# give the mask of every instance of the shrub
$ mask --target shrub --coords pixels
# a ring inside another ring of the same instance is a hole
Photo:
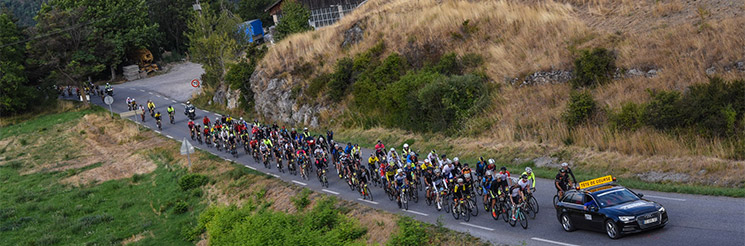
[[[401,217],[397,222],[399,229],[388,241],[387,245],[392,246],[413,246],[424,245],[428,244],[427,237],[428,234],[423,226],[420,222],[416,221],[410,217]]]
[[[187,202],[183,201],[179,201],[174,204],[173,209],[174,214],[182,214],[188,211],[189,207],[189,205]]]
[[[635,130],[643,125],[643,119],[642,119],[644,112],[642,107],[644,106],[629,102],[623,104],[619,112],[610,115],[610,120],[611,126],[617,129],[626,130]]]
[[[457,56],[455,53],[447,53],[441,57],[437,64],[435,64],[433,68],[436,72],[447,75],[452,75],[461,74],[462,68]]]
[[[295,196],[291,198],[291,200],[298,211],[300,211],[304,209],[310,204],[309,195],[311,192],[309,189],[305,188],[302,191]]]
[[[651,97],[651,101],[645,105],[643,119],[645,123],[659,129],[667,129],[679,126],[681,122],[680,111],[680,93],[673,91],[667,91],[655,92],[649,91]]]
[[[328,82],[327,86],[329,89],[329,98],[333,101],[337,102],[341,101],[344,97],[346,93],[348,86],[352,83],[353,67],[353,62],[351,58],[343,58],[337,62],[334,73],[331,76],[331,78]]]
[[[179,179],[178,184],[181,189],[185,191],[199,187],[208,183],[208,179],[206,176],[198,174],[188,174],[183,176]]]
[[[310,83],[306,90],[304,94],[309,98],[313,99],[317,97],[320,92],[322,91],[326,88],[327,82],[331,80],[331,76],[328,74],[324,73],[310,80]]]
[[[574,60],[574,79],[570,80],[571,85],[575,88],[593,86],[601,84],[611,80],[616,68],[615,63],[616,58],[612,51],[607,50],[603,48],[595,48],[591,50],[580,50],[580,56]]]
[[[574,91],[570,94],[570,98],[565,111],[562,117],[565,123],[571,128],[576,126],[586,121],[593,115],[596,110],[596,103],[589,92],[590,91]]]

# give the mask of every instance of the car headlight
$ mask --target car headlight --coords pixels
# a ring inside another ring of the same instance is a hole
[[[631,221],[635,219],[635,216],[619,216],[619,220],[621,220],[623,222],[627,222]]]
[[[663,207],[661,207],[657,210],[661,213],[663,213],[667,210]]]

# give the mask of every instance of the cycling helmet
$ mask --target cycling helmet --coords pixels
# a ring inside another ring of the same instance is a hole
[[[460,158],[457,157],[453,158],[454,163],[455,162],[458,162],[460,160],[458,159]]]
[[[443,153],[440,158],[445,159],[446,157],[445,153],[444,155]]]
[[[190,101],[187,101],[186,103],[187,105],[190,104]]]
[[[230,137],[234,137],[234,136],[231,132]]]
[[[490,159],[488,160],[489,164],[493,164],[496,162],[492,159]]]
[[[468,179],[472,177],[471,176],[470,174],[466,174],[465,173],[464,178]]]
[[[240,121],[243,121],[243,117],[240,117]]]
[[[525,172],[530,173],[532,173],[532,168],[528,167],[526,167],[525,170]]]
[[[500,169],[500,170],[505,171],[508,169],[504,166],[503,165]]]
[[[158,110],[157,114],[161,114]]]
[[[492,174],[491,170],[487,170],[485,174],[485,176],[488,176],[486,177],[491,176],[492,176]]]
[[[435,171],[437,173],[441,173],[441,169],[440,168],[436,168]]]
[[[563,167],[567,167],[568,165],[569,164],[565,162],[560,165]]]
[[[197,127],[201,126],[197,123],[197,124],[194,125]]]
[[[436,150],[434,149],[433,148],[431,152],[433,153],[436,153]]]
[[[308,131],[308,128],[306,127],[305,126],[304,131]]]
[[[409,146],[406,142],[403,146],[403,148],[408,148]]]
[[[463,163],[464,167],[468,167],[468,163],[464,163],[464,165]]]
[[[403,170],[401,169],[397,169],[397,173],[399,173],[399,174],[403,172]]]
[[[430,162],[429,159],[424,159],[425,164],[426,163],[429,163]]]
[[[523,179],[527,179],[528,177],[528,175],[526,174],[524,174],[520,177]]]
[[[392,148],[389,150],[395,152],[395,148]]]
[[[483,157],[479,157],[479,160],[480,162],[484,162],[484,158]]]
[[[372,152],[370,155],[371,157],[375,155],[373,154]]]
[[[458,178],[457,181],[459,183],[463,183],[464,180],[462,178]]]

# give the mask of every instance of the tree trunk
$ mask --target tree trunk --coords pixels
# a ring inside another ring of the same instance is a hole
[[[116,75],[116,67],[112,65],[113,66],[110,66],[111,77],[110,80],[112,83],[115,79]]]

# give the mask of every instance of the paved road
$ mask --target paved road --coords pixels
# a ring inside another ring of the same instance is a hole
[[[745,245],[745,199],[692,195],[636,190],[645,194],[645,198],[662,203],[668,210],[670,223],[665,228],[649,232],[631,235],[618,240],[611,240],[603,233],[580,231],[568,233],[562,230],[552,209],[551,199],[555,192],[551,180],[537,179],[537,198],[541,209],[536,218],[529,221],[529,228],[525,230],[518,226],[512,227],[502,221],[496,221],[482,211],[468,223],[461,220],[455,220],[449,213],[441,212],[429,206],[420,198],[419,203],[410,203],[409,211],[398,209],[396,203],[388,200],[381,188],[372,189],[374,201],[362,200],[357,192],[351,191],[345,183],[333,175],[336,171],[331,171],[329,188],[323,189],[315,178],[305,182],[298,176],[278,172],[276,168],[266,169],[262,164],[254,162],[251,157],[241,154],[237,159],[224,152],[218,152],[213,148],[193,143],[196,147],[213,153],[227,160],[233,161],[276,177],[282,180],[320,192],[329,194],[375,208],[414,217],[418,220],[434,224],[440,219],[448,228],[469,233],[493,243],[539,245],[727,245]],[[164,116],[163,131],[158,131],[154,120],[147,115],[144,125],[161,134],[178,141],[188,136],[187,120],[183,114],[182,100],[178,100],[148,89],[152,85],[145,83],[128,83],[115,86],[113,110],[118,113],[126,111],[125,97],[136,97],[139,103],[144,103],[148,99],[152,99]],[[173,104],[177,111],[175,125],[169,125],[165,107]],[[207,116],[214,120],[217,115],[212,112],[197,110],[197,118]],[[94,103],[104,106],[100,99],[92,99]],[[149,81],[154,84],[158,81],[156,76]],[[363,149],[363,153],[370,153],[370,149]],[[136,123],[140,120],[130,117]],[[510,170],[518,174],[520,170]]]

